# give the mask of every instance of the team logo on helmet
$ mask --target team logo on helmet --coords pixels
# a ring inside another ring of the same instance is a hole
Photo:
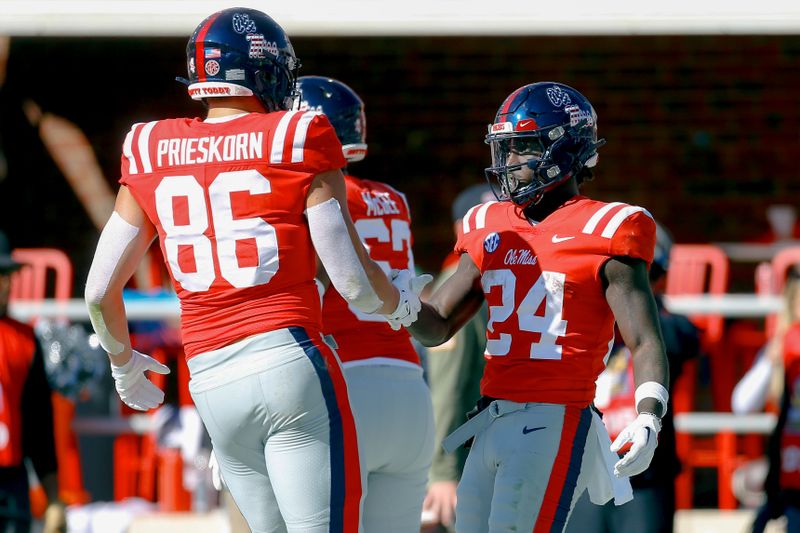
[[[572,103],[570,95],[561,88],[562,87],[554,86],[547,89],[546,93],[549,100],[555,107],[563,107]]]
[[[485,237],[483,244],[484,248],[487,253],[492,253],[498,249],[500,241],[500,237],[498,233],[494,232]]]
[[[220,64],[215,60],[210,60],[205,63],[205,71],[209,76],[215,76],[220,70]]]
[[[255,33],[257,29],[255,22],[249,18],[249,15],[245,13],[235,13],[232,18],[232,24],[234,31],[240,34],[251,33]]]

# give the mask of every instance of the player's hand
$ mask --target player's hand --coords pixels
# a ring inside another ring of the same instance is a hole
[[[213,448],[210,454],[208,466],[211,471],[211,475],[212,483],[214,487],[217,491],[222,491],[225,484],[221,472],[218,461],[214,452]]]
[[[419,295],[426,285],[432,281],[432,276],[428,274],[423,274],[419,276],[414,275],[408,269],[402,270],[394,270],[389,274],[393,285],[400,291],[400,300],[397,307],[392,314],[384,315],[393,330],[398,330],[402,327],[407,327],[415,322],[421,307]]]
[[[66,533],[67,529],[66,509],[64,503],[60,501],[52,501],[46,508],[43,518],[43,533]]]
[[[170,369],[149,356],[133,350],[131,358],[127,363],[121,366],[115,366],[112,362],[111,367],[116,389],[120,398],[125,404],[134,409],[144,411],[156,407],[164,401],[164,393],[146,377],[145,372],[152,371],[161,374],[170,374]]]
[[[658,443],[657,436],[661,428],[661,420],[651,413],[640,413],[637,418],[624,429],[613,442],[610,448],[612,452],[618,452],[626,443],[631,442],[630,450],[615,464],[614,472],[617,477],[632,476],[639,474],[646,470],[650,464]]]
[[[439,481],[431,483],[429,487],[423,503],[423,513],[429,523],[440,524],[446,526],[453,526],[455,515],[457,481]]]

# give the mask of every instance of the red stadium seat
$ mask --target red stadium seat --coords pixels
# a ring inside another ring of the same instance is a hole
[[[720,247],[708,244],[677,244],[672,247],[665,291],[667,295],[695,295],[706,294],[723,295],[727,292],[729,273],[729,259]],[[700,329],[703,351],[709,355],[712,375],[712,393],[716,409],[726,411],[730,410],[730,395],[735,382],[734,368],[722,360],[722,344],[725,324],[723,315],[690,315],[689,319]],[[692,508],[693,498],[694,469],[698,467],[715,467],[723,478],[728,469],[722,468],[729,461],[722,461],[719,453],[715,450],[700,449],[698,445],[699,439],[687,433],[678,433],[676,437],[678,454],[684,467],[676,482],[676,504],[679,509]],[[697,383],[697,361],[686,361],[681,377],[672,386],[673,409],[677,413],[694,411]],[[720,492],[720,506],[731,506],[730,498]],[[730,480],[726,482],[730,493]],[[723,487],[723,479],[718,486]]]
[[[702,294],[723,295],[728,290],[729,261],[723,250],[714,245],[688,244],[677,244],[672,247],[665,291],[668,296],[677,295],[698,295]],[[720,352],[725,326],[724,316],[720,315],[689,315],[690,320],[700,329],[703,351],[711,357],[712,375],[712,389],[715,409],[725,411],[730,410],[730,397],[735,377],[731,366],[720,360]],[[689,411],[694,408],[696,365],[693,361],[685,370],[682,378],[673,387],[673,403],[677,411]]]
[[[42,300],[48,298],[67,302],[72,295],[73,270],[69,257],[61,250],[49,248],[25,248],[12,250],[12,258],[24,266],[11,277],[10,300]],[[76,411],[73,402],[60,394],[54,392],[52,396],[54,420],[54,434],[58,464],[58,474],[60,497],[68,504],[87,503],[91,498],[84,488],[77,439],[71,425]]]

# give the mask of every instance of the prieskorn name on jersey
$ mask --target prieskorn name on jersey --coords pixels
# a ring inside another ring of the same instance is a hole
[[[234,135],[220,136],[211,136],[196,138],[182,138],[162,139],[158,141],[157,150],[157,165],[160,167],[198,164],[262,158],[263,144],[263,132],[251,132]]]

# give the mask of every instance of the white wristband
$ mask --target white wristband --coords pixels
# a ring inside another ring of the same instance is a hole
[[[663,409],[661,416],[665,415],[667,411],[667,407],[669,398],[669,394],[665,387],[659,383],[654,381],[648,381],[638,386],[635,392],[635,405],[638,412],[638,406],[641,400],[645,398],[653,398],[660,402]]]

